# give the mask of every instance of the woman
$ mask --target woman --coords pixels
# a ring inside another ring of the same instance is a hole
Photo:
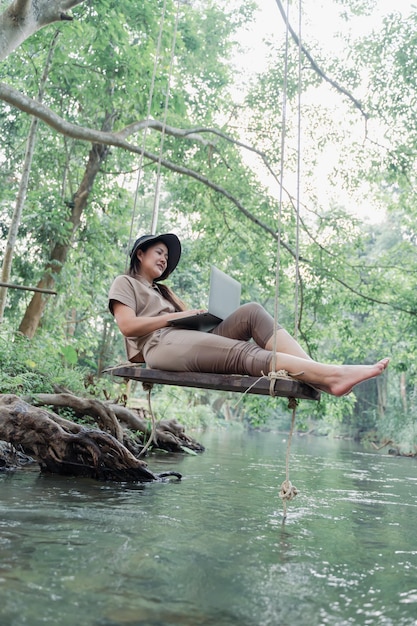
[[[312,385],[332,395],[341,396],[349,393],[357,383],[381,375],[390,362],[387,357],[372,365],[329,365],[313,361],[293,338],[279,325],[276,334],[276,360],[273,368],[274,323],[272,318],[263,307],[255,303],[244,304],[209,333],[170,327],[169,322],[175,318],[187,317],[203,310],[188,310],[183,302],[166,286],[158,283],[168,277],[178,264],[181,254],[181,243],[175,234],[162,234],[158,235],[145,235],[137,239],[132,248],[129,273],[115,278],[109,293],[109,308],[125,338],[128,360],[135,362],[145,361],[149,367],[156,369],[260,376],[273,370],[286,370],[292,377]]]

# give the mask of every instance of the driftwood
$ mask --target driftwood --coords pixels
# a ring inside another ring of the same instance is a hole
[[[71,408],[77,416],[90,416],[96,421],[100,429],[106,431],[114,437],[120,442],[123,442],[123,430],[111,406],[107,406],[102,402],[94,398],[83,398],[70,393],[44,394],[40,393],[24,399],[33,404],[41,406],[52,406],[56,408]]]
[[[110,402],[102,402],[94,398],[81,398],[68,392],[52,394],[35,394],[29,398],[24,399],[32,404],[42,406],[52,406],[56,408],[70,408],[78,418],[88,416],[96,420],[99,427],[112,435],[132,451],[138,453],[151,433],[151,426],[144,410],[130,409],[122,405]],[[186,434],[183,426],[176,419],[157,421],[153,437],[154,447],[170,452],[180,452],[187,448],[197,452],[202,452],[204,447]],[[130,432],[126,433],[121,424],[127,427]],[[132,431],[137,435],[133,438]]]
[[[6,441],[25,454],[30,456],[38,462],[42,471],[68,475],[86,476],[100,480],[116,480],[148,482],[169,476],[182,477],[174,471],[156,475],[148,469],[147,464],[133,455],[125,446],[109,433],[84,427],[64,419],[45,409],[32,406],[15,395],[2,395],[0,399],[0,440]]]

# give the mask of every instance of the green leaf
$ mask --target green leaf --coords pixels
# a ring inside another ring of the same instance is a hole
[[[78,356],[76,351],[73,346],[67,345],[69,346],[61,346],[61,352],[63,355],[68,364],[72,365],[76,365],[78,361]]]
[[[183,451],[190,455],[197,456],[197,453],[191,449],[185,446],[182,445],[180,446]]]

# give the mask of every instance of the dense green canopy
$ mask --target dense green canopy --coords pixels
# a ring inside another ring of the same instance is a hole
[[[2,61],[1,70],[0,222],[3,253],[11,249],[12,264],[2,281],[56,291],[56,296],[14,289],[4,290],[2,334],[5,343],[14,331],[53,344],[66,361],[99,374],[104,367],[125,359],[122,342],[107,308],[107,291],[114,276],[124,271],[127,251],[132,238],[151,229],[156,185],[160,178],[158,231],[177,231],[184,244],[183,259],[170,284],[192,307],[205,306],[209,264],[213,261],[243,283],[243,300],[258,300],[272,312],[278,297],[280,322],[293,331],[315,359],[339,362],[369,362],[390,355],[389,377],[361,386],[352,398],[335,402],[327,399],[318,407],[301,409],[306,425],[313,412],[326,414],[326,424],[352,426],[355,432],[374,428],[414,449],[416,322],[415,255],[417,214],[414,201],[416,181],[415,84],[417,13],[387,18],[380,28],[361,37],[340,36],[340,47],[331,58],[309,34],[307,21],[301,50],[291,33],[287,53],[284,22],[277,11],[276,38],[269,43],[269,59],[249,81],[239,63],[241,33],[249,28],[257,5],[236,0],[232,3],[112,0],[73,4],[73,21],[54,22],[28,38]],[[261,423],[274,409],[247,397],[238,411]],[[372,15],[373,4],[364,0],[347,9],[337,1],[348,25],[356,12]],[[385,217],[375,222],[353,216],[352,205],[361,203],[368,217],[377,207]],[[21,215],[12,237],[9,227],[20,200]],[[285,121],[281,112],[284,93],[288,101]],[[278,193],[284,163],[283,193]],[[277,253],[280,283],[276,286]]]

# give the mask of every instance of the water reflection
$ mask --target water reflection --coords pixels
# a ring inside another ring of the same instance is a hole
[[[414,460],[366,453],[353,444],[306,438],[293,440],[290,477],[301,493],[288,506],[288,516],[284,525],[278,491],[285,474],[285,440],[279,435],[223,432],[204,435],[204,455],[149,459],[150,466],[156,473],[180,464],[183,481],[145,485],[102,484],[85,479],[43,476],[32,470],[0,477],[0,619],[2,626],[53,624],[58,626],[135,625],[297,626],[370,624],[399,626],[417,624],[417,552],[414,538],[417,486]]]

